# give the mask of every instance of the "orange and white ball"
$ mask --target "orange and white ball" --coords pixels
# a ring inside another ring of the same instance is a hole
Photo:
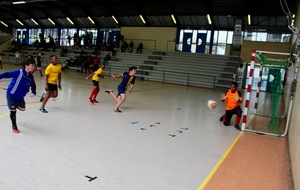
[[[208,108],[213,109],[215,109],[217,106],[217,102],[213,100],[208,100],[207,104]]]

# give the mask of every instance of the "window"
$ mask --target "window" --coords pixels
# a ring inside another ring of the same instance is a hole
[[[40,29],[29,29],[29,43],[30,45],[35,43],[37,39],[39,42],[39,36],[37,35],[43,31]]]
[[[49,43],[50,41],[50,36],[52,37],[54,41],[58,40],[58,29],[56,28],[51,28],[49,29],[44,29],[44,37],[46,41],[46,43]]]
[[[77,31],[77,29],[75,28],[64,28],[66,29],[61,29],[60,38],[60,45],[63,46],[73,46],[74,44],[74,35]],[[68,38],[70,37],[70,44]]]
[[[264,32],[253,32],[245,31],[244,34],[244,40],[253,41],[273,42],[287,42],[287,44],[290,40],[291,34],[275,34]]]

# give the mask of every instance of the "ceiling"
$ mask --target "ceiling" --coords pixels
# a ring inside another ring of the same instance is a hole
[[[2,0],[0,3],[0,20],[7,24],[9,28],[47,28],[52,27],[75,28],[114,28],[128,26],[169,27],[207,29],[220,29],[233,30],[236,20],[242,21],[242,28],[253,29],[271,30],[275,32],[288,31],[288,24],[287,13],[295,14],[299,0],[132,0],[128,1],[120,0],[25,0],[26,4],[12,4],[12,0]],[[208,24],[207,14],[211,16],[212,24]],[[177,22],[175,25],[172,20],[170,14],[173,14]],[[248,24],[248,14],[251,14],[251,25]],[[142,15],[146,23],[145,25],[141,20],[139,15]],[[95,23],[94,24],[87,18],[89,15]],[[54,21],[55,26],[47,19],[50,18]],[[118,24],[113,20],[112,15],[117,19]],[[70,18],[74,25],[69,22],[66,17]],[[20,20],[24,25],[19,24],[16,19]],[[30,19],[34,19],[38,25],[37,25]],[[1,24],[1,28],[5,27]]]

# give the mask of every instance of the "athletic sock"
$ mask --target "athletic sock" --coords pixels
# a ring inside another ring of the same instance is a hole
[[[241,118],[242,117],[236,116],[236,118],[235,125],[238,126],[240,122]]]
[[[92,100],[96,100],[96,98],[100,90],[96,89],[96,90],[92,98]]]
[[[89,98],[92,99],[92,98],[96,92],[96,90],[98,89],[94,88],[91,93]]]
[[[17,126],[16,121],[16,111],[10,111],[10,117],[12,122],[12,126],[15,127]]]

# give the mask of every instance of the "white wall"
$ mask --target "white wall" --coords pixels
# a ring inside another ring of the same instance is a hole
[[[295,186],[295,190],[300,189],[300,103],[300,73],[298,73],[298,80],[296,89],[296,93],[294,99],[293,107],[292,110],[291,119],[288,137],[291,160],[293,177]],[[296,19],[296,25],[299,30],[300,28],[300,11],[299,13],[300,8],[300,4],[299,3]]]
[[[128,44],[132,39],[134,43],[134,48],[136,48],[137,47],[139,42],[143,42],[144,49],[156,50],[161,51],[175,51],[175,44],[177,28],[173,27],[122,27],[121,29],[121,33],[124,37],[125,41],[127,41]]]

